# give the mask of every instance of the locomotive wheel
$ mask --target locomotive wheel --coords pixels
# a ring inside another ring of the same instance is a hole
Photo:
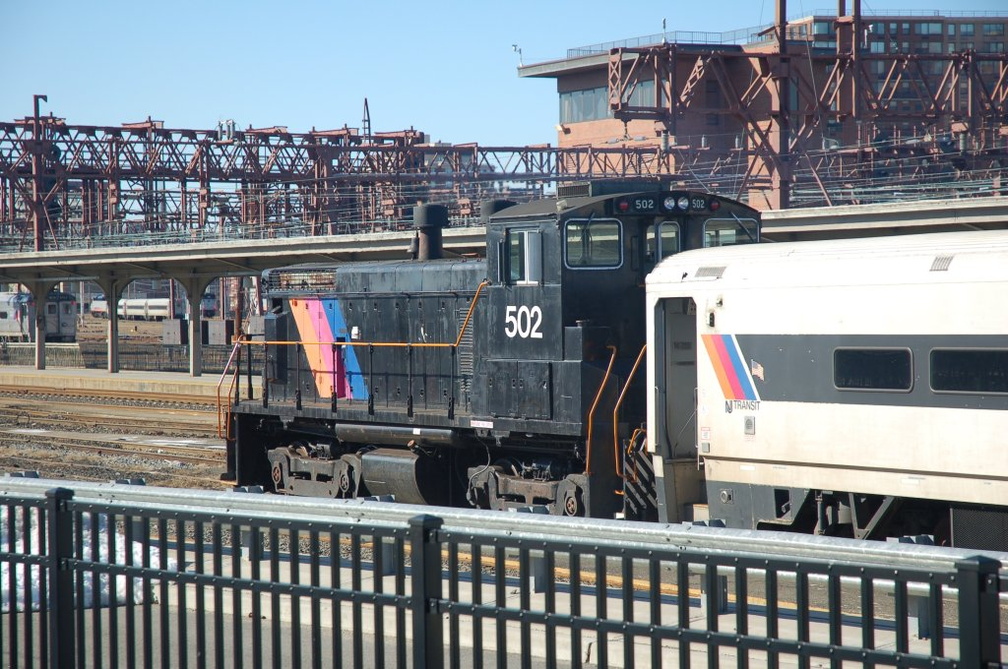
[[[339,497],[344,498],[349,497],[349,492],[351,488],[350,479],[348,471],[345,469],[339,473],[338,479]]]
[[[289,477],[289,456],[286,449],[273,449],[268,454],[269,460],[271,464],[270,471],[270,477],[274,486],[274,491],[281,494],[288,493]]]
[[[574,517],[575,516],[583,516],[585,512],[583,500],[583,494],[579,485],[569,481],[565,481],[559,486],[560,496],[560,509],[561,515]]]

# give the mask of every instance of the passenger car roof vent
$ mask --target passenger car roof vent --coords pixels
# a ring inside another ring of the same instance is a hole
[[[930,271],[934,272],[941,271],[947,271],[954,257],[953,255],[939,255],[934,258],[931,266]]]
[[[721,278],[727,266],[700,266],[694,275],[694,278],[701,279],[699,278],[716,279]]]

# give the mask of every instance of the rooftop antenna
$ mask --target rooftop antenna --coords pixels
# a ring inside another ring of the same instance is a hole
[[[367,98],[365,96],[364,101],[364,107],[362,123],[362,132],[366,141],[371,141],[371,122]]]
[[[519,66],[523,66],[522,57],[522,50],[520,46],[516,43],[511,45],[514,52],[518,54],[519,60]]]

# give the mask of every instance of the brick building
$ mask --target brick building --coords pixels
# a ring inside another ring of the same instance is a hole
[[[722,33],[676,31],[629,40],[569,49],[565,59],[520,66],[520,77],[556,78],[558,95],[557,143],[560,147],[653,146],[664,155],[675,173],[744,199],[761,208],[860,201],[885,201],[909,189],[1000,189],[1008,139],[1008,63],[1004,51],[1008,13],[962,11],[905,15],[862,15],[856,2],[853,15],[808,16],[768,26]]]

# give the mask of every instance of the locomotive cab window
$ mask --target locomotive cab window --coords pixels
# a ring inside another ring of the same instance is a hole
[[[648,226],[646,236],[647,260],[653,265],[681,250],[680,243],[680,231],[679,224],[674,221],[663,221],[655,225]]]
[[[757,243],[759,238],[757,221],[750,218],[736,218],[727,219],[708,219],[704,225],[704,247],[715,247]]]
[[[622,263],[622,230],[620,221],[613,219],[571,219],[566,222],[564,230],[565,262],[568,267],[574,269],[594,269],[619,267]]]
[[[1008,393],[1008,350],[974,349],[935,349],[930,352],[930,381],[932,390],[942,392],[997,393]]]
[[[507,255],[507,274],[508,282],[515,285],[532,285],[540,283],[542,278],[542,236],[538,230],[528,229],[513,229],[507,231],[506,239]]]
[[[869,390],[910,391],[912,387],[913,376],[912,356],[909,349],[860,349],[846,348],[834,350],[834,383],[836,388],[844,390]]]

